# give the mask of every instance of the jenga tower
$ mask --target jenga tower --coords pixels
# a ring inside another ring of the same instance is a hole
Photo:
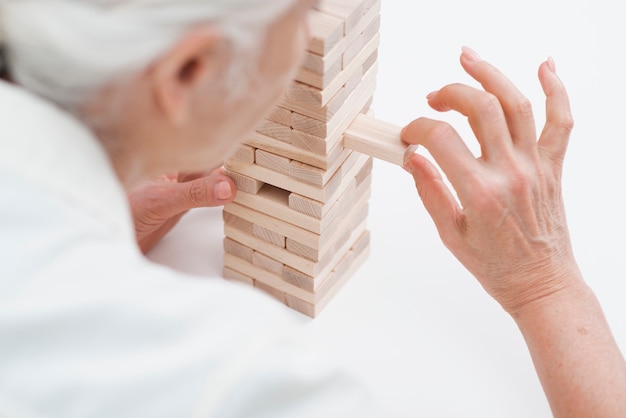
[[[311,317],[317,315],[368,256],[370,235],[366,225],[371,184],[372,157],[345,147],[348,127],[353,134],[354,149],[359,149],[360,138],[373,131],[375,137],[389,135],[399,136],[395,129],[363,116],[359,123],[355,122],[359,114],[368,112],[375,91],[380,20],[380,0],[322,0],[310,17],[312,38],[303,65],[283,101],[268,118],[225,165],[227,172],[234,180],[238,188],[236,200],[224,207],[225,235],[224,277],[249,283],[270,293],[289,306]],[[402,146],[399,152],[402,159],[407,148]]]

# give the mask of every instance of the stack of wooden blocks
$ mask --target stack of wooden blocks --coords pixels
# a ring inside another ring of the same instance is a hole
[[[311,40],[304,63],[284,99],[271,115],[225,164],[226,171],[234,180],[238,188],[236,200],[224,207],[225,235],[224,277],[248,283],[268,292],[290,307],[314,318],[368,257],[370,236],[366,226],[371,185],[372,157],[357,151],[364,151],[391,161],[399,156],[398,165],[406,162],[407,149],[399,142],[399,129],[366,116],[375,92],[380,20],[380,0],[322,0],[310,16]],[[371,145],[385,136],[392,140],[381,147]]]

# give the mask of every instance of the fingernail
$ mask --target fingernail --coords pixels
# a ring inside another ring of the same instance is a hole
[[[551,55],[550,57],[549,55],[547,62],[548,67],[555,75],[556,73],[556,68],[554,60]]]
[[[468,61],[475,62],[482,60],[482,58],[472,49],[466,46],[462,46],[462,54]]]
[[[214,195],[217,199],[222,200],[226,200],[230,198],[232,194],[231,186],[230,186],[229,182],[225,181],[221,181],[215,185],[214,188]]]
[[[426,96],[427,100],[429,100],[433,97],[439,92],[437,91],[433,91],[431,92]]]

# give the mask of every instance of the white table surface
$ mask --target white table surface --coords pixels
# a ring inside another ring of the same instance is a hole
[[[569,91],[576,124],[565,164],[564,191],[574,249],[587,280],[596,291],[620,346],[626,350],[626,250],[623,188],[626,142],[623,123],[626,118],[626,65],[624,58],[626,34],[619,2],[604,0],[570,2],[543,0],[519,2],[449,0],[430,2],[383,0],[379,82],[373,106],[379,118],[402,126],[420,115],[449,120],[476,150],[475,142],[463,118],[451,113],[437,114],[426,106],[425,95],[451,82],[473,83],[457,63],[461,45],[468,45],[504,71],[533,102],[539,128],[543,123],[544,99],[536,76],[538,65],[551,54]],[[318,339],[330,345],[374,387],[386,417],[547,417],[551,415],[524,343],[514,323],[440,243],[436,230],[417,196],[410,176],[401,169],[381,161],[375,161],[368,225],[372,234],[371,257],[315,320],[293,313]],[[189,273],[218,276],[222,267],[222,232],[221,209],[210,208],[191,211],[149,256],[153,259]]]

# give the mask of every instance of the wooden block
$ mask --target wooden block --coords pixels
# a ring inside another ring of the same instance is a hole
[[[241,144],[229,158],[249,165],[255,163],[255,150],[253,147],[243,144]]]
[[[289,207],[299,212],[318,219],[322,219],[337,199],[330,198],[327,202],[324,202],[301,195],[297,193],[291,193],[289,197]],[[344,184],[337,196],[341,196],[348,192],[352,189],[356,188],[356,182],[354,179],[361,178],[372,170],[372,158],[370,157],[363,159],[361,154],[356,164],[358,170],[350,169],[344,177],[353,179]]]
[[[235,216],[249,222],[253,223],[255,228],[261,227],[297,241],[313,247],[318,246],[320,242],[320,235],[296,226],[277,218],[267,215],[255,210],[238,204],[233,202],[224,206],[224,212]],[[253,234],[267,242],[270,241],[258,235],[253,233]]]
[[[264,120],[258,125],[256,130],[260,133],[284,142],[290,143],[292,136],[292,128],[269,120]]]
[[[228,168],[228,164],[234,164],[239,167],[250,167],[254,166],[253,164],[243,163],[237,160],[230,159],[225,164],[225,174],[230,177],[234,182],[238,190],[253,194],[257,193],[260,190],[264,183],[256,178],[244,175],[237,170],[232,170]]]
[[[243,259],[252,263],[253,259],[254,250],[242,244],[227,237],[225,237],[224,242],[224,249],[225,253],[233,254],[239,258]]]
[[[343,70],[343,64],[342,60],[338,60],[325,71],[321,73],[317,71],[311,70],[304,65],[300,67],[294,79],[299,82],[322,89],[328,87]]]
[[[355,28],[365,13],[365,2],[362,0],[320,0],[316,6],[316,9],[320,11],[336,17],[345,22],[343,35],[347,34]]]
[[[313,9],[309,14],[308,19],[309,19],[310,35],[311,38],[308,46],[308,50],[317,54],[323,55],[327,52],[343,38],[345,25],[343,20],[334,16]]]
[[[321,270],[321,266],[316,263],[298,256],[288,251],[284,248],[270,245],[266,242],[256,237],[230,225],[226,224],[224,228],[225,234],[229,238],[238,242],[287,265],[309,275],[314,276]]]
[[[282,101],[281,106],[301,114],[323,121],[327,121],[331,118],[341,109],[342,109],[350,95],[345,86],[355,78],[359,71],[355,71],[345,84],[330,100],[326,105],[321,105],[321,96],[318,95],[319,91],[311,87],[305,96],[304,91],[303,84],[299,83],[292,84]],[[362,83],[369,85],[369,83],[376,85],[376,68],[373,67],[362,76]],[[356,92],[351,93],[356,95]]]
[[[342,56],[346,50],[361,34],[380,14],[381,0],[367,0],[371,5],[366,5],[367,10],[361,19],[353,30],[348,32],[332,49],[323,55],[316,54],[308,52],[305,57],[302,66],[307,69],[314,72],[323,73],[336,64],[337,61],[342,59]]]
[[[254,224],[251,222],[242,218],[233,215],[227,212],[223,211],[222,213],[225,224],[225,232],[227,227],[230,227],[236,229],[250,235],[254,234],[253,233],[253,228]]]
[[[329,168],[325,170],[314,166],[297,161],[292,160],[289,167],[288,175],[291,177],[307,183],[321,187],[324,187],[332,177],[343,165],[353,152],[345,148],[341,154]]]
[[[327,229],[340,209],[341,203],[349,194],[346,192],[332,205],[323,218],[315,218],[290,208],[288,202],[290,192],[267,184],[255,195],[239,191],[236,196],[235,202],[247,207],[252,208],[270,216],[274,216],[285,221],[315,233],[320,234]]]
[[[246,285],[254,286],[254,280],[251,278],[227,267],[223,269],[223,276],[225,279],[246,284]]]
[[[268,169],[255,164],[250,166],[240,165],[235,161],[227,161],[225,165],[228,170],[239,172],[244,175],[275,186],[321,202],[325,202],[334,201],[341,192],[347,188],[351,179],[355,177],[362,167],[366,164],[369,157],[358,154],[352,159],[352,154],[344,164],[341,169],[336,172],[324,187],[318,187],[292,178],[288,176]],[[343,181],[345,177],[349,181]]]
[[[281,291],[260,281],[256,281],[248,275],[239,272],[227,267],[224,268],[224,278],[240,281],[254,286],[268,293],[279,301],[285,304],[293,309],[306,315],[312,317],[319,315],[332,299],[345,284],[364,263],[369,255],[369,232],[365,231],[353,250],[352,248],[349,253],[345,255],[342,261],[336,270],[332,271],[326,281],[327,285],[316,298],[314,303],[307,301],[308,297],[302,298]]]
[[[230,254],[225,254],[224,261],[224,266],[243,275],[254,279],[255,286],[262,284],[268,287],[264,289],[278,292],[279,296],[284,293],[294,296],[297,298],[314,305],[321,301],[328,293],[329,294],[343,275],[351,270],[355,255],[353,248],[362,248],[361,240],[365,239],[369,240],[369,234],[362,233],[357,243],[345,252],[340,259],[335,268],[331,270],[329,275],[323,278],[323,282],[315,292],[310,292],[283,280],[281,276],[247,262]]]
[[[359,224],[367,219],[368,209],[367,199],[357,202],[357,207],[351,208],[345,216],[337,216],[335,219],[335,225],[320,235],[320,245],[316,246],[312,246],[290,239],[286,239],[286,249],[296,254],[316,262],[322,260],[323,256],[331,252],[337,251],[339,247],[349,239],[351,231]]]
[[[319,137],[295,130],[292,131],[292,140],[291,144],[296,147],[315,154],[325,155],[339,143],[342,141],[345,130],[349,127],[356,117],[361,109],[366,105],[371,98],[376,87],[375,81],[364,81],[362,85],[353,93],[340,112],[339,111],[327,125],[328,131],[326,137]]]
[[[283,293],[287,292],[311,303],[315,303],[315,294],[304,290],[286,282],[279,276],[252,264],[244,260],[238,258],[230,254],[225,254],[224,261],[224,266],[241,273],[246,276],[253,278],[255,282],[255,286],[259,283],[269,287],[269,289]]]
[[[369,41],[359,52],[357,56],[337,74],[327,86],[321,85],[319,74],[301,68],[298,76],[298,80],[303,83],[319,89],[320,107],[325,106],[340,90],[355,72],[359,71],[367,60],[378,48],[380,39],[380,35],[376,34],[374,38]]]
[[[280,233],[264,227],[263,227],[255,223],[253,225],[253,235],[273,245],[284,248],[286,247],[286,236]]]
[[[259,179],[260,182],[266,183],[321,201],[327,201],[332,193],[339,187],[341,181],[340,177],[335,176],[327,183],[326,187],[318,187],[292,178],[285,174],[280,173],[256,164],[248,166],[241,166],[233,161],[227,161],[224,166],[230,171],[237,171],[249,177]]]
[[[272,122],[291,128],[292,126],[292,111],[286,109],[279,106],[276,106],[273,112],[267,119]]]
[[[257,149],[255,155],[255,163],[260,166],[264,167],[276,172],[284,174],[289,175],[291,162],[289,158],[276,154],[265,151],[261,149]]]
[[[366,222],[362,222],[350,232],[350,237],[338,250],[332,253],[327,253],[320,262],[314,264],[320,267],[315,274],[311,274],[291,265],[285,264],[282,276],[284,280],[294,285],[310,292],[317,292],[325,283],[328,277],[337,267],[345,257],[345,256],[366,231]]]
[[[355,273],[365,262],[369,255],[369,235],[361,240],[367,243],[362,249],[356,249],[346,256],[346,261],[341,264],[341,269],[336,272],[328,280],[331,284],[317,299],[316,303],[312,304],[305,300],[289,294],[285,294],[286,301],[286,305],[299,312],[313,318],[319,315],[328,304]]]
[[[279,155],[323,169],[329,169],[341,155],[344,150],[343,144],[338,144],[329,151],[328,155],[319,155],[302,149],[255,132],[248,137],[246,143],[253,147],[267,151],[271,153]]]
[[[344,134],[344,146],[354,150],[398,165],[404,167],[417,148],[417,145],[409,145],[403,142],[400,138],[401,128],[365,115],[360,114]]]
[[[253,265],[275,274],[282,276],[284,268],[284,264],[269,257],[263,254],[258,252],[254,252],[253,258],[251,262]]]
[[[349,243],[335,252],[327,254],[324,260],[319,262],[315,262],[297,255],[277,246],[269,245],[268,243],[229,224],[225,224],[225,235],[231,239],[251,248],[256,251],[284,264],[285,268],[289,267],[306,275],[313,277],[314,281],[311,288],[315,289],[319,284],[318,276],[323,277],[325,273],[331,271],[352,245],[355,239],[367,228],[364,222],[363,224],[353,230],[351,238]]]
[[[340,68],[343,69],[347,67],[359,54],[366,44],[370,41],[379,33],[380,27],[380,16],[377,16],[363,31],[346,49],[343,54],[341,60],[342,64]]]
[[[279,290],[258,280],[254,280],[254,287],[265,292],[280,302],[286,305],[286,294]]]

